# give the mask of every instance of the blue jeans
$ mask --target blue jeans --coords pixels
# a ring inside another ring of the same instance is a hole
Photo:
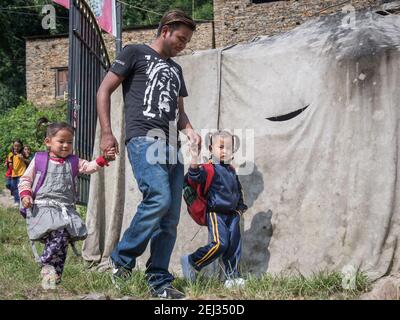
[[[14,202],[17,203],[21,202],[20,201],[19,193],[18,189],[18,185],[20,180],[20,177],[13,177],[11,181],[11,188],[10,190],[14,198]]]
[[[134,137],[127,144],[128,155],[139,189],[143,195],[143,199],[137,207],[137,211],[128,228],[124,233],[122,238],[110,256],[115,264],[130,270],[134,268],[136,263],[136,258],[142,254],[150,241],[150,257],[146,265],[146,276],[150,287],[156,291],[170,284],[175,279],[168,271],[170,259],[177,235],[177,226],[179,221],[184,174],[182,164],[176,161],[178,152],[175,148],[166,144],[164,140],[147,137]],[[161,160],[154,164],[154,159],[149,159],[148,154],[155,155]],[[176,160],[169,163],[169,156]]]
[[[6,182],[5,186],[9,191],[10,189],[11,196],[13,196],[12,187],[12,178],[10,177],[6,177]]]

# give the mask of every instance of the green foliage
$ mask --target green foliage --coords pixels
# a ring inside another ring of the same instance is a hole
[[[17,105],[21,96],[26,97],[26,90],[25,75],[26,71],[25,62],[26,58],[25,51],[25,37],[36,35],[52,35],[68,32],[68,10],[61,6],[56,4],[50,0],[2,0],[0,6],[0,114]],[[124,5],[123,16],[123,27],[154,25],[158,23],[163,13],[171,9],[178,8],[182,9],[196,20],[209,20],[213,19],[213,9],[212,0],[125,0],[125,2],[133,6]],[[45,16],[42,10],[44,4],[53,4],[56,11],[56,30],[50,29],[46,30],[42,28],[42,20]]]
[[[56,30],[46,30],[42,28],[42,20],[45,15],[41,13],[42,5],[51,3],[51,0],[2,0],[0,6],[0,112],[4,114],[4,111],[17,105],[20,96],[25,96],[26,89],[25,82],[25,37],[35,35],[43,35],[67,32],[68,28],[68,20],[64,18],[68,16],[68,10],[58,5],[54,5],[56,12]],[[35,6],[30,8],[25,8],[29,6]],[[26,7],[24,8],[14,8],[16,7]]]
[[[5,184],[6,180],[5,175],[6,171],[6,167],[4,167],[1,163],[0,168],[0,191],[1,193],[4,188],[5,190]]]
[[[195,20],[213,20],[213,5],[212,1],[203,1],[204,3],[203,5],[196,7],[195,8],[193,16]]]
[[[0,82],[0,114],[4,114],[11,106],[14,106],[18,104],[19,94],[21,94],[20,90],[18,90],[18,85],[17,87],[13,86],[10,86],[4,83]]]
[[[33,152],[40,150],[44,150],[44,146],[43,142],[44,138],[44,132],[39,130],[37,133],[36,127],[36,123],[39,118],[45,117],[51,121],[66,121],[66,117],[67,113],[66,108],[66,104],[49,108],[41,109],[36,108],[33,104],[22,99],[19,105],[15,108],[10,109],[5,115],[0,118],[0,132],[3,132],[0,136],[0,156],[2,160],[9,153],[13,140],[17,138],[22,140],[23,144],[26,144],[30,146]]]
[[[125,3],[130,5],[124,5],[123,14],[123,23],[124,27],[142,26],[158,24],[161,17],[166,11],[173,9],[182,9],[193,18],[196,20],[213,20],[213,0],[175,0],[171,1],[163,0],[126,0]]]

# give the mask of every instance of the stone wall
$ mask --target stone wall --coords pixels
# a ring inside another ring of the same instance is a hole
[[[303,0],[273,1],[265,3],[255,4],[250,0],[214,0],[214,25],[210,22],[198,23],[198,28],[187,48],[182,54],[190,54],[194,51],[226,46],[249,41],[255,37],[265,35],[273,35],[293,29],[307,20],[320,15],[328,15],[342,10],[344,6],[350,4],[357,10],[368,7],[376,7],[387,1],[383,0],[353,0],[343,4],[344,0]],[[68,36],[59,37],[36,37],[28,38],[26,42],[27,54],[26,60],[27,66],[26,76],[27,84],[27,99],[41,106],[53,105],[56,101],[55,92],[55,78],[56,70],[52,68],[64,67],[68,66]],[[123,31],[123,45],[131,43],[150,43],[156,36],[156,26],[129,29]],[[104,33],[104,37],[111,61],[115,60],[115,47],[114,38]]]
[[[56,68],[68,67],[68,36],[63,36],[61,37],[41,38],[27,39],[26,44],[26,80],[27,100],[31,101],[35,104],[41,106],[48,106],[53,105],[56,101],[55,93],[56,81]]]
[[[55,97],[56,85],[56,68],[68,67],[68,35],[63,36],[31,37],[26,39],[26,69],[27,99],[37,105],[42,106],[50,106],[55,104],[59,98]],[[190,54],[194,51],[199,50],[203,50],[212,48],[212,23],[198,23],[197,30],[192,39],[182,54]],[[149,44],[155,39],[157,28],[156,26],[145,28],[139,28],[124,30],[123,35],[123,46],[128,44],[139,43],[144,43]],[[104,38],[111,62],[115,59],[115,45],[114,38],[107,34],[103,34]]]
[[[379,0],[353,0],[343,4],[344,0],[302,0],[272,1],[264,3],[255,4],[250,0],[214,0],[215,39],[217,48],[243,42],[249,41],[255,37],[265,35],[273,35],[290,30],[301,24],[307,20],[317,16],[326,15],[340,11],[347,5],[351,5],[357,10],[369,7],[377,6],[387,1]]]
[[[209,49],[213,47],[212,42],[213,32],[213,28],[212,23],[197,23],[197,27],[196,31],[193,35],[191,42],[187,45],[186,49],[180,54],[190,54],[194,51],[203,50]],[[123,35],[123,45],[131,44],[136,43],[142,43],[149,44],[155,39],[157,31],[157,26],[153,26],[153,27],[135,28],[124,30]],[[104,36],[109,55],[111,60],[113,60],[115,56],[115,47],[114,38],[108,34],[104,34]]]

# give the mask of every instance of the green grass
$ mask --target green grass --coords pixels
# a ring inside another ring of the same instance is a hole
[[[78,257],[74,256],[71,249],[67,260],[62,283],[57,290],[45,292],[40,286],[39,267],[35,262],[26,233],[25,222],[16,209],[0,209],[0,300],[5,299],[79,299],[83,296],[93,293],[100,294],[112,299],[128,296],[138,299],[146,299],[150,298],[143,271],[135,271],[129,281],[120,284],[120,289],[114,287],[108,273],[103,273],[89,269],[87,264]],[[188,298],[193,299],[266,299],[270,300],[279,299],[355,299],[361,294],[369,290],[370,284],[367,278],[362,274],[357,275],[356,289],[352,291],[344,290],[341,285],[341,276],[337,273],[327,273],[321,272],[309,277],[304,277],[300,275],[287,276],[273,275],[267,273],[260,277],[256,277],[249,275],[245,276],[248,281],[245,289],[225,289],[222,282],[218,279],[201,276],[193,283],[189,283],[178,276],[174,283],[177,288],[185,292]],[[38,252],[42,249],[42,244],[37,244]],[[85,208],[81,207],[78,211],[85,213]]]

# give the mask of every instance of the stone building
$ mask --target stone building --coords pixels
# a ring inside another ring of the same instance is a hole
[[[385,2],[381,0],[353,0],[349,1],[337,0],[282,0],[278,1],[270,0],[214,0],[214,7],[215,35],[216,47],[220,47],[248,41],[258,36],[265,35],[273,35],[290,30],[310,19],[317,16],[326,15],[342,11],[345,12],[354,9],[356,10],[378,6]]]
[[[67,90],[68,62],[68,34],[53,36],[35,36],[26,38],[26,77],[27,99],[35,104],[39,106],[49,106],[54,105],[58,100],[64,100],[64,94]],[[212,36],[213,32],[212,23],[198,23],[196,35],[188,46],[184,53],[190,53],[197,50],[204,50],[212,47]],[[134,43],[149,43],[155,38],[156,34],[157,26],[148,27],[124,29],[122,39],[123,45]],[[111,62],[115,59],[115,43],[113,37],[103,32],[104,39]]]
[[[289,0],[285,1],[257,0],[214,0],[214,22],[199,22],[197,31],[184,53],[189,54],[194,51],[227,46],[238,43],[250,41],[257,36],[272,35],[290,30],[310,19],[319,15],[326,15],[345,10],[360,9],[380,6],[386,0],[354,0],[350,1],[336,0]],[[40,106],[50,106],[63,99],[67,86],[68,62],[68,35],[30,37],[26,39],[26,75],[27,99]],[[123,30],[123,45],[131,43],[150,43],[155,36],[157,26],[134,28]],[[104,36],[111,62],[115,57],[114,39],[106,33]]]

